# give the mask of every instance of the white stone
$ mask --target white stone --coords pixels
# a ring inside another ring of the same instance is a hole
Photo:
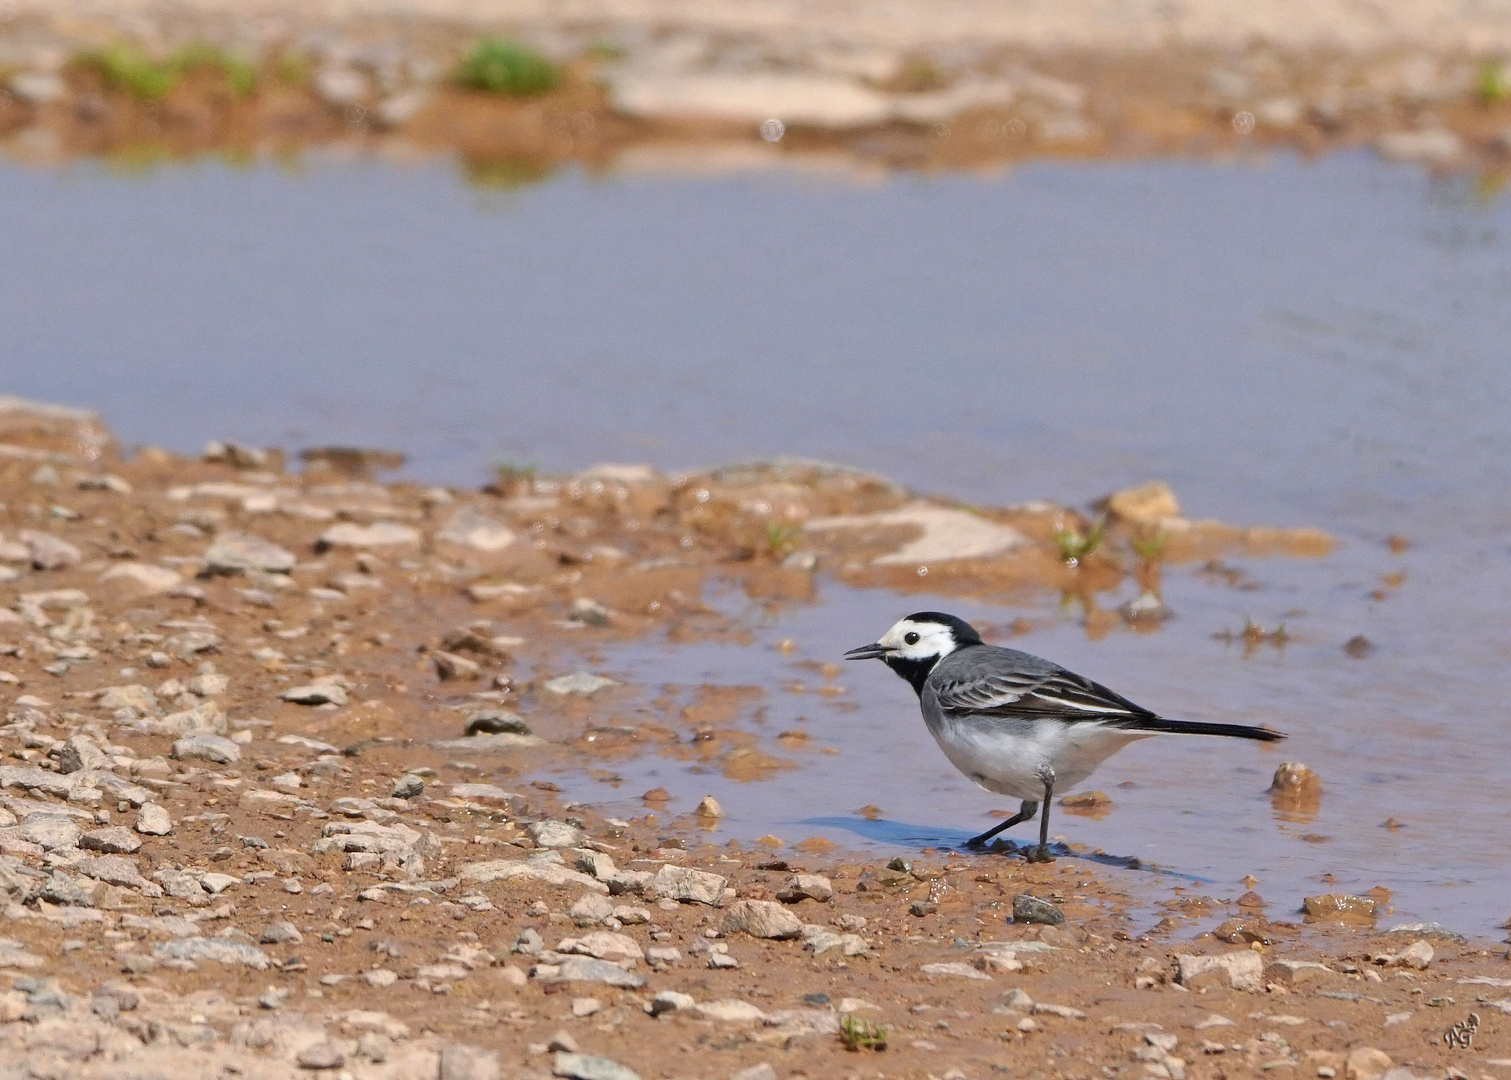
[[[1258,992],[1264,989],[1263,960],[1259,953],[1247,949],[1212,955],[1196,955],[1184,954],[1177,956],[1177,982],[1192,988],[1208,985],[1222,985],[1245,991]]]
[[[63,97],[67,91],[66,82],[55,72],[35,71],[28,71],[13,74],[8,82],[8,89],[18,99],[30,105],[43,105]]]
[[[675,74],[628,71],[611,81],[610,97],[615,109],[629,116],[718,120],[756,124],[775,118],[786,124],[834,128],[862,127],[884,122],[893,110],[886,96],[845,79],[816,75],[769,73],[713,73]]]
[[[395,522],[381,521],[365,526],[349,522],[334,525],[320,535],[320,544],[325,547],[341,547],[364,548],[396,546],[418,546],[421,541],[421,534],[415,528]]]
[[[645,893],[654,897],[686,902],[698,902],[714,906],[721,902],[723,891],[729,881],[723,876],[665,863],[644,885]],[[793,916],[793,921],[801,932],[801,925]]]
[[[1454,133],[1446,129],[1427,129],[1411,131],[1397,131],[1384,133],[1376,140],[1375,147],[1380,156],[1390,160],[1405,161],[1419,161],[1431,164],[1441,164],[1456,160],[1464,154],[1463,141]]]
[[[772,939],[794,939],[802,936],[803,924],[793,912],[777,902],[758,900],[738,900],[729,907],[722,921],[721,930],[725,933],[743,932],[756,937]]]
[[[891,530],[903,526],[921,529],[921,535],[892,552],[874,559],[875,565],[914,565],[959,559],[985,558],[1028,546],[1029,540],[1015,529],[965,511],[919,502],[887,512],[814,518],[804,523],[804,529],[812,531],[862,528]]]
[[[158,804],[148,803],[140,808],[135,826],[137,832],[146,835],[162,836],[171,833],[173,826],[168,812]]]
[[[480,513],[472,507],[462,507],[455,512],[436,535],[437,541],[453,544],[488,553],[500,551],[510,546],[515,541],[515,534],[499,522]]]
[[[527,832],[530,838],[539,848],[572,848],[580,846],[586,837],[581,830],[565,822],[550,820],[536,821],[527,827]]]
[[[545,682],[544,689],[551,693],[563,696],[570,695],[590,696],[600,690],[616,684],[613,679],[585,672],[577,672],[572,674],[556,677]]]
[[[122,582],[133,586],[143,594],[154,594],[167,591],[181,585],[183,578],[175,571],[166,567],[140,562],[126,562],[114,565],[99,576],[102,582]]]
[[[751,1002],[735,999],[696,1003],[690,1008],[695,1014],[705,1019],[734,1023],[742,1023],[759,1022],[765,1020],[765,1013]]]
[[[339,106],[353,105],[367,98],[371,93],[371,84],[366,75],[356,69],[340,66],[328,66],[320,69],[315,75],[314,86],[319,97],[328,104]]]

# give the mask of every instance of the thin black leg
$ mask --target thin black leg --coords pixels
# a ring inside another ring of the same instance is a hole
[[[985,832],[966,841],[964,846],[972,848],[980,848],[998,834],[1015,825],[1033,818],[1038,809],[1038,803],[1025,800],[1021,804],[1019,813],[1007,819]]]
[[[1046,768],[1042,774],[1044,785],[1044,806],[1040,821],[1040,829],[1039,844],[1036,850],[1030,851],[1026,856],[1027,861],[1045,863],[1053,861],[1048,849],[1049,810],[1054,780],[1054,773]]]

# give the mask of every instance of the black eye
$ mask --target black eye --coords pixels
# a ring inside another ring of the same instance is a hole
[[[904,635],[904,641],[909,646],[917,644],[919,640],[919,634],[915,632],[909,632]]]

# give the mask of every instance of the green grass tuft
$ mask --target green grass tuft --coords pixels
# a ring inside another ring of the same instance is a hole
[[[765,537],[767,554],[774,559],[782,559],[796,548],[802,531],[794,526],[786,526],[773,522],[767,524]]]
[[[201,69],[210,69],[220,72],[233,92],[240,97],[249,96],[256,88],[258,72],[254,65],[219,48],[203,43],[190,43],[176,50],[165,59],[155,59],[133,45],[119,43],[82,56],[80,61],[95,69],[108,86],[121,90],[144,103],[162,101],[177,87],[187,73]]]
[[[1497,61],[1487,60],[1481,64],[1476,74],[1475,83],[1475,92],[1482,102],[1493,105],[1502,103],[1511,97],[1511,80],[1508,80],[1506,67]]]
[[[881,1051],[887,1049],[887,1036],[885,1027],[878,1023],[873,1023],[856,1017],[852,1014],[846,1014],[841,1019],[839,1037],[846,1050],[855,1051],[863,1049]]]
[[[309,81],[310,67],[308,60],[301,54],[296,52],[289,52],[279,56],[273,68],[274,77],[283,85],[290,87],[301,87]]]
[[[170,63],[153,59],[134,47],[123,44],[115,44],[85,56],[84,62],[95,68],[108,86],[122,90],[141,101],[159,101],[167,97],[178,83],[181,73]]]
[[[1142,532],[1133,538],[1131,544],[1134,552],[1140,559],[1151,562],[1157,560],[1163,556],[1167,545],[1168,537],[1167,531],[1161,527],[1152,531]]]
[[[1053,534],[1061,559],[1066,565],[1074,567],[1098,549],[1105,538],[1106,522],[1099,518],[1086,533],[1073,528],[1057,528]]]
[[[467,183],[472,187],[492,191],[507,191],[543,181],[551,176],[555,166],[549,161],[518,157],[476,157],[468,156],[462,162],[463,172]]]
[[[462,87],[506,96],[519,97],[540,95],[554,89],[560,81],[559,69],[549,60],[529,47],[495,38],[484,38],[475,43],[456,72],[455,80]]]

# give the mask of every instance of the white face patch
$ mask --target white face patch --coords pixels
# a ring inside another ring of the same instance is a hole
[[[950,628],[942,624],[930,622],[918,622],[905,618],[896,623],[877,642],[887,648],[890,656],[911,660],[927,660],[943,657],[956,650],[957,644]]]

